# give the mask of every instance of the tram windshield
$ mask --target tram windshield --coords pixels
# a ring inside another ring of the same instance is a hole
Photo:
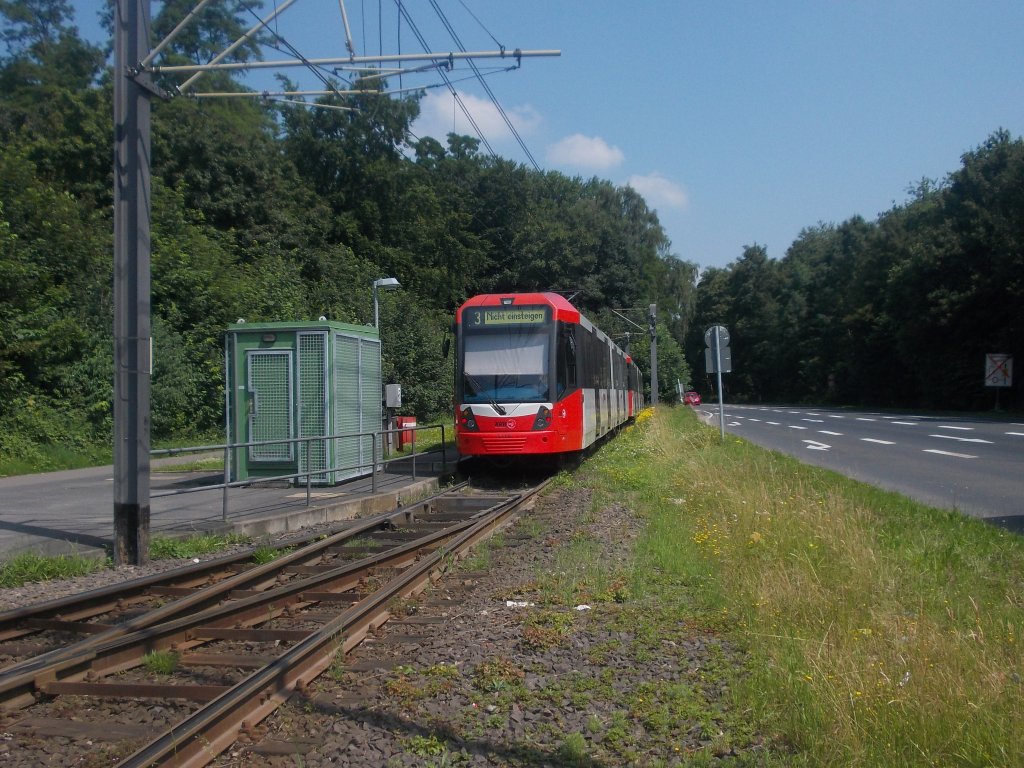
[[[549,402],[550,398],[548,373],[551,329],[548,325],[527,327],[510,326],[485,330],[465,329],[463,367],[463,403]]]

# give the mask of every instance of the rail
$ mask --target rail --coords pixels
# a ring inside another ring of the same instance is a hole
[[[418,431],[440,430],[440,445],[443,472],[447,470],[446,424],[417,426],[410,425],[380,430],[269,440],[182,447],[149,451],[151,457],[166,457],[215,451],[223,451],[223,480],[219,483],[155,492],[151,492],[150,498],[158,498],[218,490],[222,490],[222,521],[228,521],[230,488],[247,488],[260,483],[304,480],[306,492],[305,506],[310,506],[314,478],[340,472],[370,468],[369,472],[361,473],[359,477],[371,476],[371,491],[377,494],[379,473],[390,463],[411,460],[412,479],[417,479],[417,456],[422,456],[434,449],[426,449],[418,453],[416,449],[416,435]],[[292,445],[304,444],[305,471],[273,476],[264,476],[231,481],[232,456],[239,449],[281,444]],[[311,468],[311,446],[319,441],[366,438],[370,436],[372,462],[363,460],[348,464]],[[411,432],[411,452],[407,454],[378,458],[378,443],[383,447],[384,436]]]

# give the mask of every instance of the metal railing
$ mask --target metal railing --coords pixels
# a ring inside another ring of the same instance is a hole
[[[230,489],[248,487],[261,483],[304,480],[306,491],[306,506],[310,506],[313,477],[354,470],[358,472],[354,477],[371,476],[371,492],[377,493],[379,475],[388,464],[411,459],[412,479],[417,479],[417,457],[435,449],[416,452],[416,434],[420,431],[440,429],[441,438],[442,471],[447,471],[446,424],[417,426],[410,425],[381,430],[295,438],[172,448],[149,451],[151,457],[168,457],[196,453],[223,451],[223,480],[219,483],[149,493],[152,499],[222,489],[222,521],[227,522]],[[263,476],[231,481],[232,458],[236,450],[271,445],[293,445],[304,444],[305,458],[305,471],[273,476]],[[314,468],[310,466],[311,446],[318,441],[366,438],[371,437],[371,461],[360,460],[356,463]],[[411,432],[411,453],[378,458],[378,445],[384,446],[384,436]]]

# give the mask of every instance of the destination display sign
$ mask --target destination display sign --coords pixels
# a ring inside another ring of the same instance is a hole
[[[471,308],[466,310],[464,321],[469,325],[475,327],[486,327],[504,325],[543,325],[547,320],[547,310],[543,307],[500,307],[496,308]]]

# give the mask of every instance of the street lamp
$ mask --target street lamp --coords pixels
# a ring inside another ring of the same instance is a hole
[[[399,281],[395,278],[391,277],[375,279],[372,284],[373,290],[374,326],[374,328],[379,328],[379,316],[378,289],[396,289],[400,287]]]

